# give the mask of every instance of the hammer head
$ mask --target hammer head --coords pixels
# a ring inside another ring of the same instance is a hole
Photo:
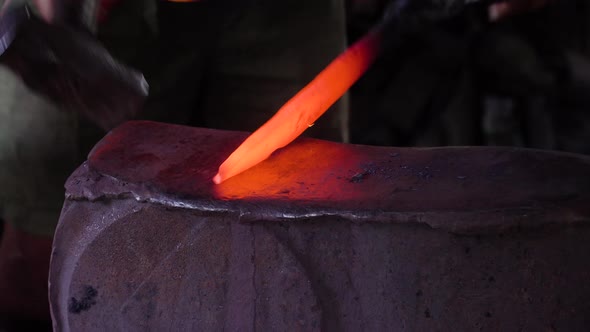
[[[118,62],[90,33],[57,24],[48,24],[34,16],[26,6],[19,6],[4,9],[0,15],[0,62],[13,70],[32,90],[45,96],[66,110],[81,113],[102,128],[108,130],[127,120],[133,118],[141,108],[148,93],[148,84],[142,74]]]

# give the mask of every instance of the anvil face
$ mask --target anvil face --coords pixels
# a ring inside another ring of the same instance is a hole
[[[193,207],[216,211],[250,213],[264,220],[274,220],[289,216],[296,218],[326,214],[348,215],[358,220],[366,218],[395,223],[401,214],[434,227],[452,228],[457,232],[481,227],[482,220],[477,224],[470,220],[458,225],[463,214],[469,219],[475,212],[480,220],[489,210],[493,213],[485,223],[500,227],[515,225],[506,219],[500,220],[493,214],[502,211],[514,214],[520,223],[527,222],[520,214],[534,214],[535,223],[542,223],[543,219],[566,213],[570,215],[585,207],[584,201],[590,193],[590,176],[584,174],[588,169],[588,159],[579,156],[509,148],[447,148],[409,149],[346,145],[311,139],[301,139],[274,154],[271,158],[250,170],[219,185],[213,184],[211,180],[220,164],[248,134],[242,133],[168,125],[150,122],[135,122],[122,126],[107,136],[92,152],[86,167],[125,183],[125,187],[110,190],[139,192],[145,187],[142,198],[175,206]],[[79,186],[69,185],[68,196],[73,197],[81,195]],[[544,202],[552,202],[552,210],[542,207]],[[454,225],[444,224],[444,220],[452,221]],[[93,195],[104,195],[101,190]]]
[[[541,329],[552,324],[566,328],[583,327],[590,312],[588,305],[590,266],[586,258],[590,253],[590,158],[577,155],[508,148],[452,148],[406,149],[347,145],[301,138],[253,168],[216,186],[211,180],[220,164],[248,134],[144,122],[130,122],[114,130],[95,147],[88,160],[68,179],[66,201],[55,237],[50,278],[50,296],[54,326],[57,330],[120,329],[228,329],[375,330],[470,330],[480,325],[502,330],[519,327]]]

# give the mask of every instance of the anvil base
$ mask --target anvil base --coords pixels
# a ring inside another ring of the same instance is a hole
[[[218,166],[247,135],[242,133],[192,128],[149,122],[130,122],[114,130],[97,145],[87,161],[68,179],[66,200],[55,236],[50,273],[50,302],[56,331],[125,330],[225,330],[428,331],[588,331],[590,325],[590,158],[578,155],[508,148],[461,148],[405,149],[347,145],[300,138],[258,166],[219,185],[210,182]]]

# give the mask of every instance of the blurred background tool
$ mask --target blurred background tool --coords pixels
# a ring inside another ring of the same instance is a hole
[[[136,115],[142,106],[148,92],[148,85],[142,74],[125,66],[112,57],[87,30],[63,24],[49,24],[32,13],[27,5],[8,5],[3,8],[0,20],[0,61],[11,69],[33,90],[45,96],[66,110],[79,112],[104,129],[109,129]]]

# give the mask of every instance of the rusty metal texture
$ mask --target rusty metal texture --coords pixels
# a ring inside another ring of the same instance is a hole
[[[458,148],[390,148],[347,145],[301,138],[255,167],[217,186],[211,180],[219,165],[248,134],[147,122],[130,122],[115,129],[96,146],[85,163],[68,179],[66,200],[55,236],[50,273],[50,303],[56,331],[98,330],[390,330],[409,331],[588,330],[590,326],[590,200],[590,158],[580,155],[511,148],[472,147]]]

